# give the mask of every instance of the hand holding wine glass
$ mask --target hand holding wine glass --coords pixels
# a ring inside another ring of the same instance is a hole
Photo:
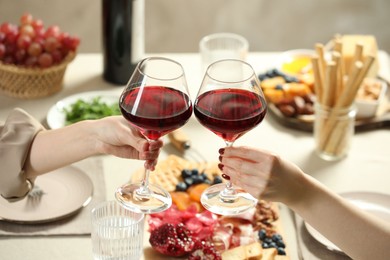
[[[261,123],[266,113],[266,103],[260,85],[259,81],[254,71],[250,65],[243,61],[230,59],[217,61],[209,66],[203,80],[194,104],[194,112],[199,122],[224,140],[227,146],[232,146],[235,140],[256,126]],[[230,215],[239,214],[255,206],[257,202],[250,194],[231,184],[229,176],[222,174],[228,180],[227,184],[220,184],[214,185],[205,190],[201,197],[201,202],[205,208],[214,213],[225,215]]]
[[[150,143],[157,140],[166,134],[183,126],[188,120],[192,113],[192,106],[183,69],[180,64],[172,60],[164,58],[152,57],[143,60],[138,64],[126,87],[120,97],[119,103],[122,114]],[[126,184],[118,188],[115,195],[117,200],[125,207],[137,212],[148,213],[155,213],[165,210],[170,207],[172,201],[169,192],[156,185],[151,184],[148,182],[150,171],[146,169],[141,183],[132,183]]]

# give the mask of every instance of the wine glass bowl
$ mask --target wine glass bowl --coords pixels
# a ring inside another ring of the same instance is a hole
[[[121,95],[119,101],[119,105],[123,116],[150,142],[155,141],[166,134],[179,128],[187,122],[192,114],[192,106],[184,73],[182,66],[178,63],[172,60],[166,58],[150,57],[139,62],[128,83]],[[169,192],[158,186],[149,183],[149,169],[145,169],[145,173],[141,182],[137,183],[128,183],[118,188],[115,194],[116,199],[125,207],[137,212],[148,213],[154,213],[162,211],[170,207],[172,201]]]
[[[265,116],[266,112],[266,104],[265,99],[260,87],[260,83],[252,67],[246,62],[239,60],[228,59],[218,61],[210,65],[207,70],[194,103],[194,113],[199,122],[208,129],[224,140],[227,146],[232,146],[235,141],[247,132],[261,123]],[[257,202],[257,200],[240,188],[231,184],[229,176],[224,175],[228,180],[227,184],[221,184],[213,185],[204,192],[201,197],[201,202],[205,208],[214,213],[225,215],[230,215],[239,214],[255,206]]]

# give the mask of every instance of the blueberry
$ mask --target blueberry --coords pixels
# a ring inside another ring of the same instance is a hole
[[[260,81],[262,81],[268,78],[267,73],[261,73],[263,74],[259,74],[258,77]]]
[[[204,183],[207,179],[208,181],[208,176],[203,172],[199,175],[202,179]]]
[[[198,169],[193,169],[191,172],[192,177],[193,176],[195,176],[199,175],[199,173]]]
[[[276,245],[281,248],[285,248],[286,247],[284,242],[281,240],[277,240],[279,241],[275,241]]]
[[[277,248],[277,246],[275,242],[271,242],[270,244],[269,242],[269,246],[273,248]]]
[[[285,248],[278,247],[277,250],[278,255],[286,255],[286,253],[284,249]]]
[[[263,241],[266,237],[266,230],[264,229],[262,229],[258,231],[258,236],[261,241]]]
[[[263,241],[268,244],[273,243],[272,239],[268,237],[265,237]]]
[[[269,244],[265,242],[262,243],[262,248],[266,249],[271,247],[269,245]]]
[[[222,179],[221,176],[217,175],[216,175],[213,180],[212,183],[213,184],[217,184],[222,183]]]
[[[275,90],[283,90],[283,85],[279,84],[278,83],[275,87]]]
[[[186,191],[187,189],[188,188],[186,183],[184,182],[179,182],[176,186],[176,191]]]
[[[198,184],[203,183],[204,180],[203,179],[200,175],[194,175],[191,177],[193,181],[193,184]]]
[[[207,179],[203,181],[203,183],[208,184],[212,184],[212,182],[208,179]]]
[[[273,237],[271,237],[274,242],[279,241],[277,240],[282,240],[282,236],[280,234],[276,233],[271,236]]]
[[[194,184],[194,181],[192,177],[188,177],[184,178],[185,185],[186,183],[188,188],[189,187]]]
[[[284,76],[285,81],[288,83],[298,83],[299,81],[296,77],[285,75],[287,76]]]
[[[188,177],[191,177],[192,173],[192,171],[187,169],[183,169],[181,173],[182,178],[184,179]]]

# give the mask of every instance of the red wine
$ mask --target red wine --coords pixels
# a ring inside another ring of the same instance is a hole
[[[125,85],[128,81],[134,70],[138,61],[136,55],[132,52],[140,47],[134,44],[142,44],[143,39],[140,38],[133,29],[135,24],[136,15],[144,15],[136,13],[141,11],[134,6],[134,0],[102,0],[102,28],[103,62],[103,78],[109,82],[119,85]],[[142,22],[137,22],[137,27],[142,26]],[[134,36],[138,40],[134,41]]]
[[[124,117],[135,126],[136,126],[143,135],[149,139],[156,140],[162,136],[184,125],[188,120],[192,113],[192,108],[191,101],[188,95],[175,89],[161,86],[147,86],[140,88],[134,88],[122,94],[119,102],[121,111]]]
[[[195,102],[194,109],[195,115],[201,124],[225,140],[230,142],[234,141],[245,133],[253,128],[261,122],[265,116],[266,112],[266,103],[264,99],[256,93],[244,90],[236,89],[219,89],[206,92],[200,95]]]

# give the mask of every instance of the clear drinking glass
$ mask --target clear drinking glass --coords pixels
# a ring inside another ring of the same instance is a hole
[[[352,140],[354,133],[355,121],[357,110],[355,105],[343,108],[334,108],[315,103],[314,137],[317,154],[324,160],[331,161],[339,160],[347,156]]]
[[[180,64],[175,61],[166,58],[156,57],[150,57],[139,62],[126,87],[120,96],[119,105],[123,116],[150,142],[156,141],[163,136],[181,127],[188,121],[192,114],[192,105],[183,68]],[[145,169],[145,173],[141,182],[137,183],[129,183],[122,186],[117,189],[115,194],[116,198],[123,206],[136,212],[149,213],[154,213],[163,211],[170,207],[172,202],[170,194],[158,185],[149,184],[149,169]]]
[[[260,86],[260,83],[252,67],[247,63],[240,60],[228,59],[218,61],[210,65],[207,70],[196,98],[194,105],[194,112],[199,122],[224,140],[227,146],[232,146],[235,140],[262,122],[267,110],[264,96]],[[239,187],[232,185],[229,175],[222,175],[228,180],[227,184],[220,184],[214,185],[205,190],[201,197],[201,202],[205,208],[212,212],[223,215],[230,215],[239,214],[255,206],[257,202],[256,199]]]
[[[136,260],[141,258],[143,251],[144,218],[144,214],[131,211],[123,207],[116,201],[107,201],[96,206],[91,212],[92,228],[91,236],[92,242],[93,259],[98,260]]]
[[[249,48],[249,44],[246,38],[240,35],[233,33],[217,33],[208,35],[202,38],[199,44],[199,50],[201,55],[202,65],[202,72],[204,72],[210,64],[218,60],[227,59],[237,59],[245,61],[248,53]]]

